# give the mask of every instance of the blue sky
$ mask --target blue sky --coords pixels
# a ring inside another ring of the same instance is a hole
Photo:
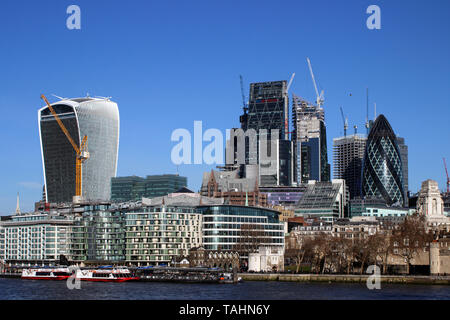
[[[319,88],[325,90],[325,106],[330,163],[332,163],[332,138],[344,134],[339,109],[342,105],[352,127],[356,123],[362,133],[365,119],[365,88],[369,87],[370,117],[373,118],[373,102],[377,103],[377,112],[385,114],[396,134],[405,138],[409,148],[409,170],[410,190],[416,192],[420,187],[421,182],[429,178],[437,180],[441,189],[446,185],[442,157],[450,161],[450,89],[450,2],[446,0],[388,1],[366,0],[326,1],[215,1],[121,1],[75,0],[41,1],[3,0],[0,5],[0,106],[2,113],[0,120],[1,155],[0,214],[10,214],[15,210],[16,193],[20,192],[22,210],[32,210],[35,201],[40,199],[43,180],[37,118],[37,111],[42,105],[40,94],[70,97],[90,95],[111,96],[119,105],[121,123],[118,176],[175,173],[177,169],[170,159],[170,152],[175,143],[170,141],[172,130],[185,128],[192,132],[194,120],[203,120],[203,129],[216,128],[223,130],[239,126],[239,116],[242,112],[239,75],[243,74],[246,91],[250,82],[288,80],[293,71],[297,73],[290,92],[311,100],[316,96],[305,59],[310,57]],[[199,190],[201,183],[201,174],[214,166],[200,165],[181,165],[178,172],[188,177],[189,188]],[[381,9],[381,30],[369,30],[366,26],[366,7],[376,3]],[[81,7],[81,30],[66,29],[66,9],[71,3]]]

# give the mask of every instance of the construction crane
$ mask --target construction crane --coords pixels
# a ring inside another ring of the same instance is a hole
[[[344,114],[343,109],[341,106],[340,109],[344,125],[344,136],[346,137],[348,126],[348,120],[349,119],[345,118]]]
[[[289,109],[288,107],[286,111],[285,109],[285,131],[286,139],[288,139],[288,134],[292,133],[290,132],[289,131],[288,119],[289,117]],[[294,72],[291,76],[290,80],[286,87],[285,91],[285,95],[287,99],[288,97],[288,93],[289,89],[292,84],[293,80],[295,76],[295,74]]]
[[[44,95],[42,93],[41,98],[44,100],[52,114],[55,118],[58,124],[65,135],[69,141],[75,151],[76,155],[76,163],[75,161],[76,174],[75,191],[74,202],[81,200],[82,194],[82,163],[90,157],[88,150],[87,152],[88,142],[88,137],[85,135],[82,140],[79,147],[75,142],[57,114]]]
[[[243,78],[241,74],[240,76],[240,81],[241,91],[243,106],[244,113],[246,113],[248,110],[248,106],[246,101],[245,100],[244,87],[243,82]]]
[[[444,166],[446,174],[447,182],[446,180],[447,191],[447,195],[450,194],[450,180],[448,172],[445,158],[443,158]]]
[[[307,60],[309,68],[313,82],[316,94],[316,103],[318,107],[321,107],[323,105],[324,101],[324,91],[322,90],[320,94],[319,96],[319,94],[315,79],[312,68],[311,63],[309,58],[307,56]]]

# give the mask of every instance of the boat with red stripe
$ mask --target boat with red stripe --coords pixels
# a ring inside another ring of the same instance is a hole
[[[23,269],[21,277],[22,279],[33,280],[65,280],[71,276],[72,272],[66,267],[30,267],[32,268]]]
[[[76,278],[83,281],[111,282],[117,282],[134,281],[139,280],[139,277],[135,276],[130,272],[128,268],[124,267],[99,267],[97,268],[85,268],[77,270],[76,274]]]

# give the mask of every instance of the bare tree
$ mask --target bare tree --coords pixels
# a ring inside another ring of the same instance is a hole
[[[233,250],[238,252],[241,257],[248,257],[249,253],[256,252],[260,246],[268,242],[268,238],[264,230],[262,225],[254,224],[242,224],[239,231],[239,237],[236,244],[233,246]]]
[[[406,273],[409,274],[411,261],[432,239],[432,235],[426,232],[425,225],[423,218],[416,215],[417,216],[412,216],[406,217],[404,221],[393,230],[391,239],[392,243],[391,249],[393,254],[402,258],[403,258],[406,264]]]
[[[314,240],[310,237],[296,237],[296,238],[285,251],[285,257],[289,258],[289,259],[293,260],[296,266],[296,273],[298,273],[301,265],[305,259],[307,257],[311,255],[313,250],[313,246]]]

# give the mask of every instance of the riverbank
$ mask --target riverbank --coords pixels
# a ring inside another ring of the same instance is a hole
[[[299,282],[321,282],[330,283],[334,282],[341,283],[366,283],[368,278],[371,275],[340,275],[318,274],[269,274],[247,273],[239,273],[237,277],[241,277],[245,281],[276,281]],[[397,275],[393,276],[387,275],[382,275],[380,278],[381,283],[404,284],[419,284],[442,285],[450,285],[450,276],[405,276]]]

